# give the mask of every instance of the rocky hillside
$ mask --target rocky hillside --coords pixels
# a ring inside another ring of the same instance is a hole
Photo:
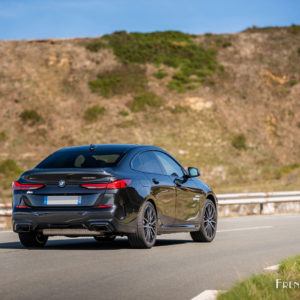
[[[202,172],[202,178],[215,188],[217,192],[230,191],[296,189],[300,187],[299,166],[300,158],[300,25],[284,28],[252,28],[240,33],[223,35],[207,34],[198,36],[169,31],[147,34],[119,32],[94,39],[37,40],[27,41],[0,41],[0,176],[1,182],[0,201],[9,201],[11,181],[23,170],[31,168],[43,158],[58,148],[73,145],[96,143],[129,143],[152,144],[165,148],[187,166],[197,166]]]

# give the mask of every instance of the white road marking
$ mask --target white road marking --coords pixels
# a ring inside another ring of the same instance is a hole
[[[216,300],[219,293],[224,291],[212,290],[206,290],[204,291],[195,297],[190,300]]]
[[[14,231],[6,230],[0,230],[0,233],[12,233]]]
[[[270,267],[265,267],[264,270],[270,272],[275,271],[276,273],[279,269],[279,265],[280,266],[278,263],[277,265],[269,266]]]
[[[231,229],[217,230],[218,233],[226,232],[241,231],[253,230],[266,229],[273,228],[273,226],[258,226],[254,227],[249,227],[235,228]]]

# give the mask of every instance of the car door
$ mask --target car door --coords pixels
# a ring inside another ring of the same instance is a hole
[[[147,177],[150,184],[151,190],[151,197],[153,197],[156,205],[157,206],[158,218],[161,224],[166,226],[174,224],[175,219],[175,210],[176,196],[175,185],[169,176],[165,175],[163,170],[153,151],[144,151],[138,155],[135,159],[139,159],[142,166],[142,170]]]
[[[186,174],[183,168],[172,158],[166,154],[158,151],[155,151],[156,156],[161,163],[164,168],[166,173],[171,179],[174,183],[176,187],[176,216],[175,225],[195,225],[199,224],[200,210],[200,202],[201,194],[204,193],[201,189],[199,190],[196,185],[192,178],[188,178],[187,176],[183,176]]]

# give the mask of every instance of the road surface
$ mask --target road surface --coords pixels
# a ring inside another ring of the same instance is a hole
[[[110,244],[103,245],[90,238],[51,238],[44,250],[28,250],[23,248],[18,241],[17,234],[10,232],[0,232],[0,296],[1,300],[12,299],[34,300],[39,299],[82,299],[86,300],[93,299],[152,299],[189,300],[203,291],[209,289],[226,290],[236,281],[257,272],[263,272],[264,267],[276,264],[282,259],[289,256],[300,254],[300,215],[276,215],[272,216],[260,216],[220,219],[216,239],[210,244],[194,243],[188,234],[172,234],[159,236],[156,246],[149,250],[130,249],[126,238],[120,238]]]

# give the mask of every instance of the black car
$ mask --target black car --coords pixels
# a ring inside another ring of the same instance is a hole
[[[196,177],[200,175],[198,169],[190,167],[187,172],[180,163],[163,149],[154,146],[132,145],[95,145],[64,148],[53,153],[31,170],[24,172],[14,184],[13,199],[13,230],[18,233],[21,243],[26,247],[41,247],[45,245],[49,236],[61,235],[66,236],[92,236],[98,241],[111,241],[117,236],[127,236],[131,246],[135,248],[151,248],[155,243],[157,235],[166,233],[189,232],[195,242],[211,242],[215,237],[217,226],[217,200],[215,195],[207,185]]]

